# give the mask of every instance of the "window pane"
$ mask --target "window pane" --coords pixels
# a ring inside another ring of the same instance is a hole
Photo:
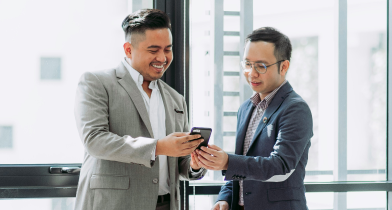
[[[353,209],[362,210],[386,210],[386,192],[349,192],[347,193],[342,193],[347,195],[347,210],[355,210]],[[334,207],[334,192],[326,192],[324,193],[306,193],[307,203],[309,210],[340,210]],[[215,203],[218,195],[197,195],[195,196],[191,195],[189,199],[190,205],[190,210],[199,210],[210,209]]]
[[[52,199],[16,199],[4,200],[0,200],[0,205],[2,209],[13,210],[30,209],[28,210],[73,210],[75,198],[54,198]]]
[[[26,0],[14,1],[0,1],[0,24],[2,28],[0,43],[0,57],[5,58],[0,61],[0,93],[3,99],[0,108],[0,130],[3,125],[12,127],[12,135],[0,131],[0,164],[59,163],[82,163],[84,150],[77,132],[74,116],[74,100],[78,81],[83,72],[102,70],[116,67],[124,55],[122,46],[124,42],[123,30],[120,26],[125,16],[132,11],[132,0],[106,1],[83,0],[73,1],[58,1],[42,0],[30,1]],[[137,1],[145,8],[149,1]]]
[[[311,140],[312,144],[309,151],[309,156],[305,181],[333,181],[332,173],[334,161],[333,155],[334,149],[334,105],[335,96],[331,90],[334,88],[333,77],[335,69],[331,68],[335,61],[334,52],[334,31],[335,27],[334,18],[334,6],[333,1],[320,1],[302,0],[294,2],[290,1],[281,0],[267,2],[253,1],[255,8],[265,7],[270,8],[275,8],[285,3],[284,11],[276,10],[270,10],[266,13],[260,14],[254,8],[254,28],[259,28],[265,26],[271,26],[279,30],[290,38],[293,47],[290,67],[286,78],[290,83],[295,91],[307,102],[311,110],[313,119],[313,130],[314,134]],[[285,21],[288,19],[292,21]]]
[[[386,104],[386,86],[387,70],[386,66],[387,58],[387,41],[386,37],[387,15],[387,0],[366,0],[360,1],[352,0],[348,0],[347,27],[347,46],[348,50],[347,55],[347,119],[347,132],[348,136],[347,143],[347,158],[348,180],[353,181],[382,180],[386,179],[385,167],[386,167]],[[366,13],[366,17],[362,14]]]
[[[312,112],[314,125],[305,181],[311,182],[324,181],[338,181],[334,177],[338,172],[335,165],[337,134],[337,126],[338,88],[336,78],[338,74],[337,61],[338,38],[337,5],[335,1],[323,1],[301,0],[297,1],[280,0],[276,1],[253,1],[253,29],[268,26],[276,28],[289,37],[293,47],[292,56],[287,78],[295,90],[309,105]],[[347,14],[347,103],[339,106],[347,106],[347,128],[339,128],[347,130],[347,160],[338,160],[347,162],[347,168],[338,169],[347,175],[347,181],[368,181],[385,180],[386,152],[386,22],[386,0],[348,0]],[[245,12],[240,9],[232,10],[227,4],[236,5],[240,8],[240,0],[223,1],[223,6],[214,1],[199,1],[191,1],[191,85],[191,125],[204,126],[217,126],[222,127],[223,138],[217,139],[211,138],[228,151],[233,153],[234,149],[229,146],[234,146],[236,127],[233,116],[228,116],[228,112],[235,113],[244,99],[241,90],[246,83],[241,75],[239,63],[241,57],[234,55],[235,50],[240,50],[240,15]],[[194,93],[196,89],[210,93],[204,100]],[[224,8],[223,17],[217,16],[211,8]],[[260,12],[260,8],[281,8],[278,10],[270,9]],[[206,76],[199,69],[211,72]],[[217,29],[223,24],[223,34]],[[202,14],[198,11],[210,11]],[[208,116],[199,114],[208,112]],[[213,179],[221,180],[216,175]],[[222,39],[224,46],[219,45]],[[202,35],[201,31],[209,31]],[[219,68],[221,61],[223,68]]]

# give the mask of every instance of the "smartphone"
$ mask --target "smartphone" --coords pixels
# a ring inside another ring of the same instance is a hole
[[[208,144],[212,130],[211,128],[197,127],[193,127],[191,130],[190,135],[200,134],[201,136],[204,140],[197,148],[198,149],[200,149],[201,146],[203,146],[207,147],[208,145]],[[196,139],[195,139],[191,141],[198,140]],[[198,139],[200,139],[199,137]]]

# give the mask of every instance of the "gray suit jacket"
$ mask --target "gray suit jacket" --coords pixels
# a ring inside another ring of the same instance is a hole
[[[80,175],[75,205],[76,210],[112,210],[133,209],[154,210],[156,206],[158,191],[159,166],[158,159],[151,161],[152,150],[156,145],[158,139],[148,139],[143,137],[151,138],[153,134],[147,111],[141,94],[127,69],[122,63],[117,68],[99,72],[88,72],[83,74],[78,85],[75,104],[75,115],[78,131],[85,150],[84,159]],[[165,106],[166,122],[166,134],[189,131],[186,102],[183,97],[160,79],[158,84]],[[176,210],[179,206],[179,179],[201,179],[205,172],[199,177],[190,177],[190,156],[177,158],[168,156],[168,161],[170,182],[171,210]],[[183,110],[183,114],[175,112],[175,109]]]

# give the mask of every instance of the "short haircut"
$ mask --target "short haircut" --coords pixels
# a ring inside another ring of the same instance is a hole
[[[288,37],[280,32],[276,29],[272,27],[263,27],[255,30],[250,34],[246,37],[245,43],[249,42],[247,41],[253,42],[262,41],[272,43],[275,45],[274,53],[275,56],[278,61],[283,60],[288,60],[290,61],[292,49],[292,46],[290,41]]]
[[[128,40],[132,33],[143,34],[144,34],[147,29],[158,29],[167,28],[171,30],[171,26],[170,19],[167,14],[166,14],[162,11],[155,9],[141,9],[129,15],[123,20],[122,24],[122,28],[125,33],[125,40]]]

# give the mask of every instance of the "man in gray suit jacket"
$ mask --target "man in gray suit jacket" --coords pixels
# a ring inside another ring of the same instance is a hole
[[[168,16],[161,11],[148,9],[138,11],[126,17],[122,24],[125,35],[126,41],[123,47],[126,55],[117,68],[96,72],[88,72],[82,75],[77,90],[75,106],[75,116],[78,130],[85,150],[85,154],[80,176],[76,198],[75,210],[86,210],[152,210],[157,209],[174,210],[179,209],[179,179],[193,180],[202,178],[207,171],[200,167],[195,160],[197,154],[193,151],[203,140],[195,140],[201,135],[189,135],[188,130],[187,107],[183,97],[160,79],[172,61],[172,40],[170,22]]]
[[[310,143],[313,132],[312,115],[307,104],[294,90],[286,79],[286,75],[289,68],[292,47],[289,38],[270,26],[254,30],[247,38],[242,65],[244,75],[255,94],[240,106],[238,113],[235,154],[228,154],[218,147],[213,145],[208,148],[202,147],[199,155],[200,165],[208,169],[221,170],[228,181],[221,189],[217,202],[212,209],[217,210],[275,210],[308,210],[306,203],[304,181]]]

